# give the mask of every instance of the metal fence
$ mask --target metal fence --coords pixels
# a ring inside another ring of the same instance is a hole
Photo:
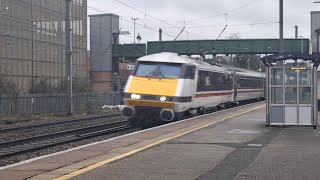
[[[17,114],[22,114],[45,113],[62,113],[66,112],[67,98],[67,94],[31,94],[27,95],[9,96],[4,95],[0,95],[0,115]],[[74,111],[79,112],[93,110],[97,110],[101,109],[103,105],[121,105],[121,96],[119,92],[107,92],[105,93],[88,93],[74,94],[73,99]]]

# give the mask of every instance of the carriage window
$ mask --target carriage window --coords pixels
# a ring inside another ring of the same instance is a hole
[[[194,79],[195,73],[195,67],[193,66],[189,66],[189,65],[185,67],[185,71],[183,77],[183,78],[188,79]]]
[[[231,77],[226,77],[224,73],[216,72],[205,71],[199,70],[198,77],[197,93],[198,92],[207,91],[219,91],[232,90],[233,86],[232,80]]]
[[[258,79],[260,78],[252,77],[240,77],[239,79],[238,88],[243,89],[255,89],[262,88],[262,84],[260,80]]]

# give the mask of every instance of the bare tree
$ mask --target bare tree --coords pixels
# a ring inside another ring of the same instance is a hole
[[[87,78],[73,77],[72,81],[73,87],[73,91],[74,93],[78,93],[89,92],[90,90],[89,79]],[[67,88],[67,82],[68,81],[65,80],[61,81],[57,88],[57,92],[62,92],[60,93],[66,92]]]
[[[253,54],[242,54],[238,53],[240,54],[235,54],[235,58],[233,58],[234,63],[233,61],[234,66],[236,66],[242,68],[249,69],[257,71],[260,69],[264,70],[263,69],[264,65],[262,64],[260,60],[260,56]],[[230,39],[241,39],[241,37],[240,33],[232,33],[225,38]]]

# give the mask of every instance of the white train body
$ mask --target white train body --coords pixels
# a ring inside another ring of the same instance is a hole
[[[135,67],[134,74],[129,77],[124,90],[125,95],[124,102],[126,106],[123,110],[123,115],[132,118],[134,122],[137,119],[142,119],[143,114],[148,113],[155,110],[155,114],[160,113],[159,116],[163,121],[172,121],[179,114],[193,111],[199,113],[208,108],[216,107],[251,99],[264,98],[264,75],[260,73],[252,71],[236,68],[232,68],[209,64],[205,62],[179,56],[174,53],[160,53],[142,57],[138,59]]]

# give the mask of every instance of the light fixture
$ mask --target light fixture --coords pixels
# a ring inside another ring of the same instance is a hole
[[[166,101],[166,97],[165,96],[161,96],[163,97],[160,97],[160,101]]]
[[[141,95],[136,95],[136,99],[141,99]]]
[[[138,95],[134,94],[131,94],[131,99],[136,99],[136,96]]]
[[[137,94],[131,94],[131,99],[141,99],[141,95]]]

